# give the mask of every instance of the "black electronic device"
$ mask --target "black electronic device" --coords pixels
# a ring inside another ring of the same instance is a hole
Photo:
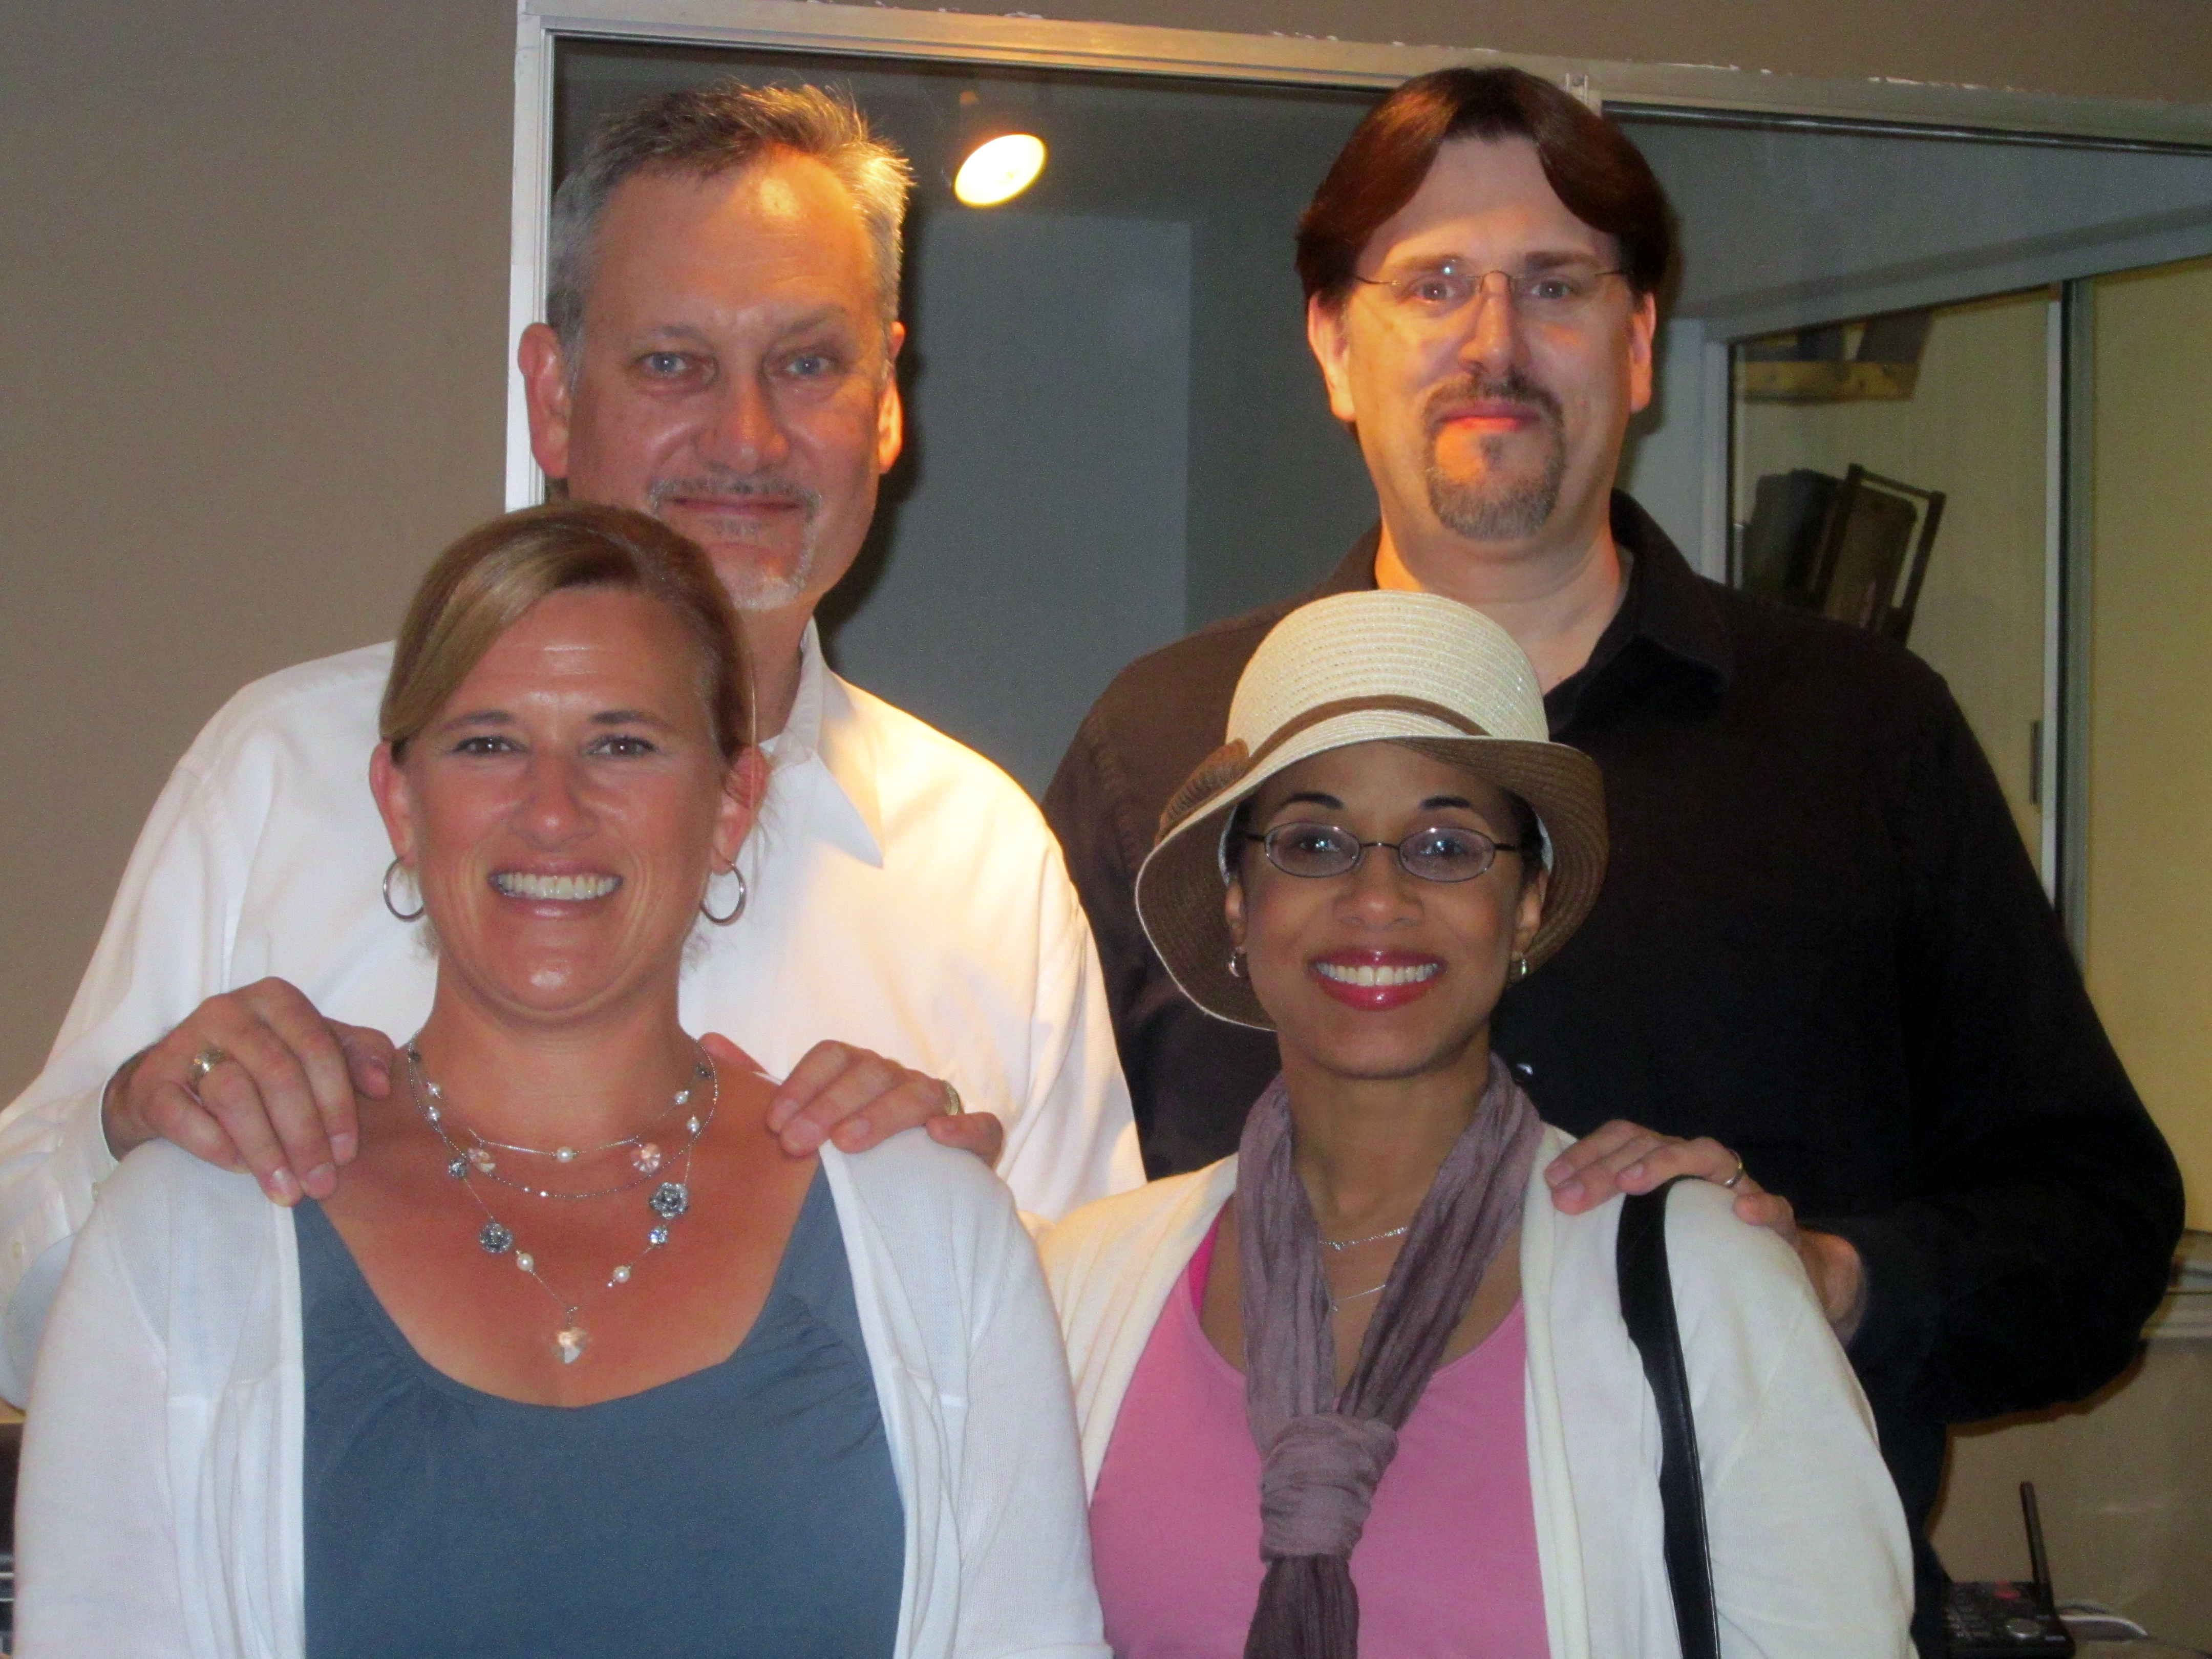
[[[1950,1587],[1946,1608],[1946,1625],[1952,1659],[2070,1659],[2076,1650],[2075,1643],[2056,1611],[2046,1551],[2033,1483],[2023,1482],[2020,1490],[2033,1575],[2032,1582],[1954,1583]]]

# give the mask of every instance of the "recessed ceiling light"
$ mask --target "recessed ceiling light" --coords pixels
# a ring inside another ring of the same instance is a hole
[[[1046,147],[1038,137],[1026,133],[1013,133],[994,137],[979,145],[963,162],[954,181],[955,196],[962,204],[975,207],[997,206],[1021,192],[1038,177],[1046,159]]]

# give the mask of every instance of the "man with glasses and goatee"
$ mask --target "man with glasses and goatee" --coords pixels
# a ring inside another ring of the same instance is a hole
[[[1558,960],[1504,999],[1494,1036],[1554,1121],[1588,1137],[1547,1174],[1565,1211],[1687,1173],[1733,1187],[1740,1216],[1792,1242],[1865,1387],[1910,1518],[1922,1534],[1940,1483],[1948,1425],[2081,1398],[2121,1370],[2161,1291],[2183,1215],[2179,1172],[2109,1046],[1988,764],[1939,677],[1897,646],[1830,621],[1771,608],[1695,575],[1653,520],[1614,486],[1627,421],[1650,399],[1658,299],[1674,251],[1668,206],[1649,166],[1625,136],[1564,92],[1518,70],[1447,70],[1401,85],[1362,121],[1303,216],[1297,243],[1311,343],[1332,408],[1361,447],[1381,519],[1317,591],[1204,630],[1126,669],[1088,716],[1046,799],[1097,938],[1151,1173],[1191,1170],[1235,1150],[1244,1112],[1277,1069],[1273,1037],[1211,1021],[1179,994],[1138,926],[1131,886],[1170,795],[1218,739],[1240,670],[1274,621],[1307,598],[1372,586],[1430,590],[1472,604],[1508,629],[1539,670],[1553,736],[1596,757],[1606,776],[1613,856],[1596,910]],[[1941,1652],[1941,1570],[1921,1541],[1916,1638]]]

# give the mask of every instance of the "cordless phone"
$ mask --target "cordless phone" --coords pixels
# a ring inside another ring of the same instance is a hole
[[[1954,1583],[1949,1588],[1946,1610],[1946,1624],[1952,1659],[2014,1659],[2024,1655],[2066,1659],[2076,1652],[2074,1640],[2057,1615],[2033,1484],[2024,1481],[2019,1488],[2033,1577],[2030,1582]]]

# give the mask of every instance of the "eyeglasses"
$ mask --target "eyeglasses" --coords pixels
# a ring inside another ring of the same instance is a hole
[[[1463,260],[1447,259],[1437,264],[1376,277],[1358,277],[1358,282],[1382,290],[1389,304],[1399,314],[1424,324],[1440,324],[1457,317],[1489,288],[1490,277],[1499,277],[1516,313],[1534,321],[1561,325],[1579,320],[1601,290],[1606,277],[1626,275],[1622,270],[1571,264],[1518,273],[1502,270],[1477,271]]]
[[[1369,848],[1392,849],[1401,869],[1418,878],[1439,883],[1467,882],[1485,874],[1499,852],[1525,854],[1528,848],[1499,842],[1475,830],[1440,826],[1414,831],[1398,842],[1363,842],[1347,830],[1323,823],[1291,823],[1277,826],[1264,834],[1246,832],[1243,839],[1261,844],[1268,863],[1285,874],[1303,878],[1328,878],[1357,871]]]

